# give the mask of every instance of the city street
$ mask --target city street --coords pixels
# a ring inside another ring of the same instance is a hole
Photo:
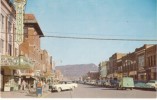
[[[53,92],[46,96],[46,98],[156,98],[156,91],[152,91],[140,90],[132,89],[134,90],[118,90],[111,88],[107,88],[94,86],[79,84],[77,88],[76,88],[72,91],[63,91],[59,93],[57,92]]]
[[[117,90],[113,88],[107,88],[94,86],[79,84],[77,85],[79,86],[72,91],[71,90],[67,91],[63,91],[58,93],[59,92],[52,92],[48,91],[43,93],[45,94],[41,97],[39,98],[156,98],[156,91],[140,90],[135,89],[131,90],[127,89],[129,90]],[[1,95],[2,98],[38,98],[34,95],[36,94],[27,95],[27,93],[25,92],[17,91],[13,91],[11,92],[2,92]]]

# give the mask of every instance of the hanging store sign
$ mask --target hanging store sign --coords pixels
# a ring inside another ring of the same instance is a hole
[[[24,11],[26,3],[26,0],[15,0],[14,5],[15,3],[16,15],[16,40],[18,44],[21,44],[23,41],[24,27]]]

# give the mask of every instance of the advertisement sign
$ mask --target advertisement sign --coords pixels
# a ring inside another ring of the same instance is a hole
[[[18,44],[21,44],[23,41],[23,39],[24,35],[23,37],[24,31],[24,22],[23,24],[24,20],[24,9],[26,4],[26,0],[15,0],[14,5],[15,5],[16,13],[16,40]]]

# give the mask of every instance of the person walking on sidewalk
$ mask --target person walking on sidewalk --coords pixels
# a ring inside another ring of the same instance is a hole
[[[23,80],[21,86],[21,90],[25,90],[26,86],[26,84],[25,80]]]
[[[38,97],[40,93],[41,97],[42,95],[42,85],[43,85],[41,80],[40,79],[37,83],[37,84],[36,88],[37,86],[36,91]]]

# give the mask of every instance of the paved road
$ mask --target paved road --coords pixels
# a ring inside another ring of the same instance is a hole
[[[45,98],[156,98],[156,91],[152,91],[140,90],[132,89],[134,90],[118,90],[111,88],[106,88],[93,86],[87,85],[79,84],[77,88],[76,88],[72,91],[64,91],[57,93],[59,92],[53,92],[48,94]]]

